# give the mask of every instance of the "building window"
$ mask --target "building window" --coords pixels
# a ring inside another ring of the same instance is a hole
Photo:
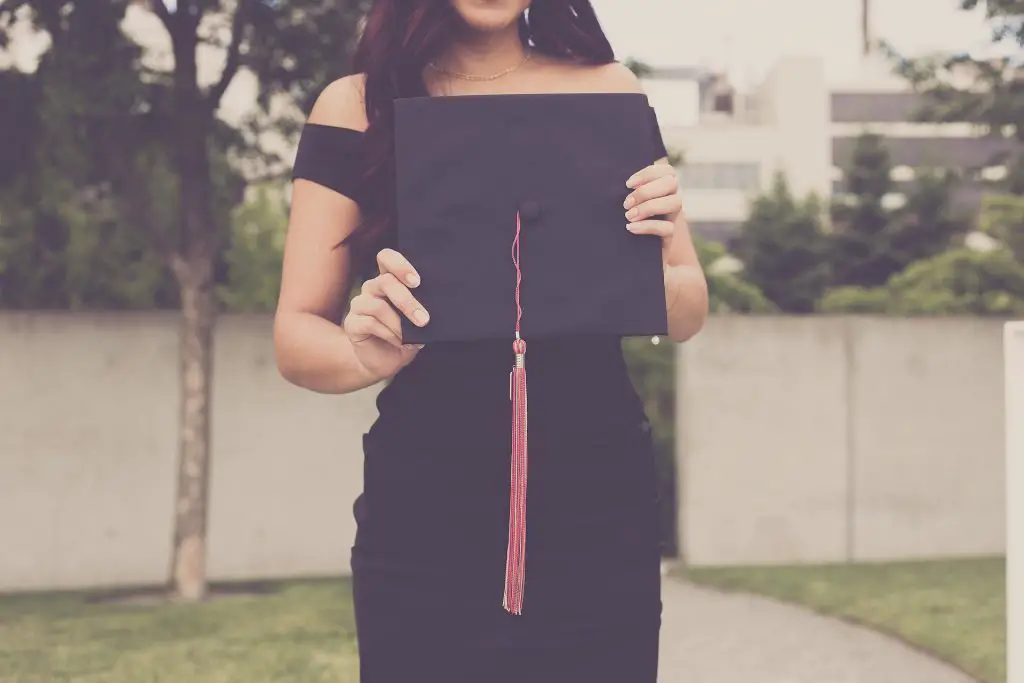
[[[759,189],[761,185],[760,178],[760,166],[755,163],[687,163],[679,169],[679,179],[681,186],[685,189],[712,189],[748,191]]]

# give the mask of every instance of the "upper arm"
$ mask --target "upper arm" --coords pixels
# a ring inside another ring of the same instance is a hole
[[[348,247],[337,247],[355,228],[361,219],[358,203],[344,192],[344,176],[332,183],[332,169],[349,167],[351,172],[359,167],[357,152],[344,137],[366,129],[361,76],[350,76],[333,83],[324,90],[313,107],[307,123],[318,125],[317,140],[311,139],[309,130],[304,131],[297,159],[288,230],[286,238],[278,310],[311,312],[333,320],[340,319],[352,281],[352,261]]]

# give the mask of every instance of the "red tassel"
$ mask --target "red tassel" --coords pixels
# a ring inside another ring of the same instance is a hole
[[[517,213],[516,235],[513,244],[513,261],[516,271],[516,285],[515,292],[517,312],[515,339],[513,345],[514,365],[510,375],[510,397],[513,413],[512,427],[509,532],[503,605],[510,614],[520,615],[522,611],[525,577],[527,466],[527,388],[525,363],[526,343],[520,336],[522,311],[520,297],[520,288],[522,277],[519,255],[521,220]]]

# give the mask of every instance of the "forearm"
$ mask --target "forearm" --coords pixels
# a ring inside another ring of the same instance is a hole
[[[275,355],[278,369],[282,376],[291,383],[314,392],[326,394],[341,394],[350,393],[376,384],[380,379],[371,376],[358,360],[350,340],[343,328],[328,320],[312,313],[279,311],[275,317],[274,328]]]
[[[700,268],[688,265],[665,265],[665,278],[666,300],[669,336],[672,341],[679,342],[687,341],[699,332],[706,321],[708,313],[708,291],[705,278]]]

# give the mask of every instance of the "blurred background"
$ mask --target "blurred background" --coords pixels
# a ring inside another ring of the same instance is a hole
[[[684,345],[642,338],[626,342],[631,369],[655,428],[661,456],[665,582],[661,680],[667,683],[1006,682],[1007,433],[1024,422],[1024,387],[1008,388],[1011,361],[1024,377],[1024,328],[1006,323],[1024,318],[1024,3],[1019,0],[718,0],[593,0],[617,53],[644,81],[678,170],[691,227],[709,278],[714,316],[701,336]],[[374,389],[343,397],[321,397],[286,385],[275,369],[270,333],[288,206],[288,174],[303,116],[324,84],[345,74],[367,0],[0,0],[0,682],[356,681],[357,664],[347,572],[355,528],[350,506],[361,487],[361,436],[375,418]]]

